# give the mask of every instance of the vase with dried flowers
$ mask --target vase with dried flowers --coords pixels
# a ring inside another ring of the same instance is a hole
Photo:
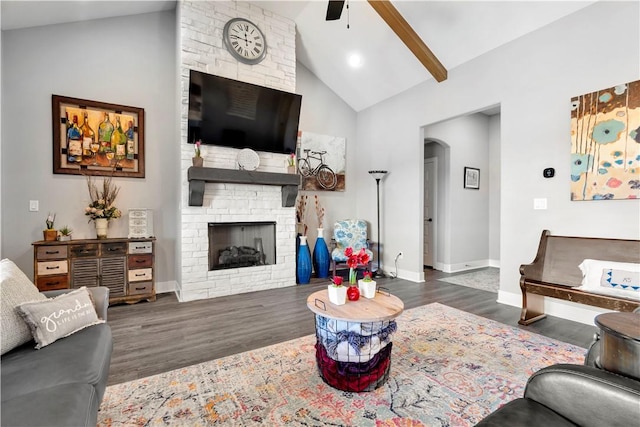
[[[290,154],[287,158],[287,173],[291,174],[295,174],[297,173],[296,166],[296,154],[294,153],[290,153]]]
[[[203,159],[201,156],[201,140],[197,140],[195,143],[194,152],[194,157],[192,157],[192,163],[194,167],[202,167],[203,165]]]
[[[53,215],[49,213],[46,220],[45,219],[46,228],[43,232],[44,240],[47,241],[55,241],[57,238],[57,230],[55,230],[54,225],[56,216],[55,212]]]
[[[328,293],[329,301],[334,304],[338,305],[342,305],[346,303],[347,295],[347,287],[342,286],[343,278],[339,276],[334,276],[332,279],[331,284],[328,285]]]
[[[94,221],[96,229],[97,238],[102,239],[107,238],[108,221],[121,217],[121,212],[114,204],[116,198],[120,189],[112,182],[112,177],[104,178],[101,190],[91,177],[87,175],[87,184],[91,202],[85,208],[85,215],[89,216],[89,222]]]
[[[318,195],[314,195],[314,200],[315,208],[318,221],[317,238],[314,246],[313,257],[313,263],[314,269],[318,278],[325,278],[329,277],[330,255],[328,248],[323,236],[323,227],[324,209],[321,205]]]

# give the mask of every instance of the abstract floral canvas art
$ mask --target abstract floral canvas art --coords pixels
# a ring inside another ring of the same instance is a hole
[[[572,98],[571,107],[571,199],[575,201],[590,200],[640,199],[640,80]]]

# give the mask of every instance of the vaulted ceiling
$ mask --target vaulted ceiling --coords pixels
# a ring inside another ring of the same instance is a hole
[[[265,1],[253,0],[259,6],[295,21],[297,32],[297,59],[356,111],[362,110],[408,89],[433,77],[365,0],[350,0],[339,21],[325,21],[327,0]],[[407,1],[393,0],[394,6],[445,67],[448,71],[487,52],[589,5],[595,1],[451,1]],[[166,10],[175,7],[175,1],[1,1],[2,30]],[[360,67],[351,67],[348,59],[354,55],[360,55]]]

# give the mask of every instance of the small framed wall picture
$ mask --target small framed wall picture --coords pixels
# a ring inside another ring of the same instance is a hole
[[[480,179],[480,169],[468,167],[464,167],[464,189],[479,189]]]

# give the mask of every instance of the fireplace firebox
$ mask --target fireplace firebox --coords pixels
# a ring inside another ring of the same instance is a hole
[[[217,270],[275,264],[276,256],[276,222],[233,222],[231,223],[208,223],[209,255],[209,270]]]

